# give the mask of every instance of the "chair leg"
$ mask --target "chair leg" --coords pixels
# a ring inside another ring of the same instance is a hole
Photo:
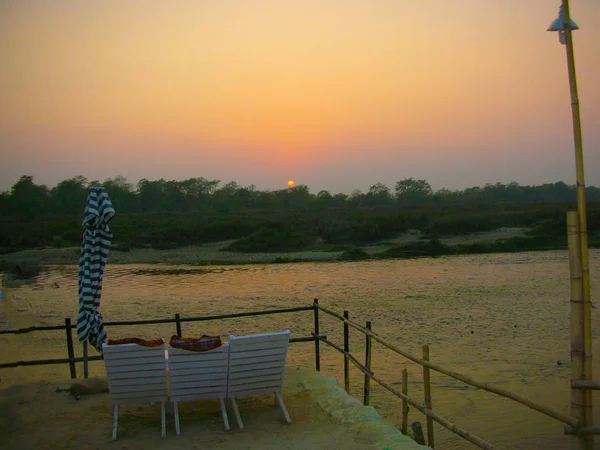
[[[173,402],[174,408],[175,426],[177,435],[180,435],[180,426],[178,408],[178,404],[177,402]]]
[[[285,420],[288,424],[291,423],[291,419],[285,405],[280,393],[276,392],[275,394],[277,402],[278,402],[281,409],[284,415]]]
[[[166,435],[166,409],[165,400],[161,401],[161,436],[163,439]]]
[[[228,432],[230,429],[227,412],[226,409],[225,399],[224,398],[220,398],[220,406],[225,428]]]
[[[116,404],[114,406],[114,417],[113,428],[112,439],[113,441],[117,439],[118,416],[119,410],[119,406],[120,405]]]
[[[242,429],[244,428],[240,413],[236,402],[235,397],[230,397],[231,405],[234,411],[234,412],[239,428]]]

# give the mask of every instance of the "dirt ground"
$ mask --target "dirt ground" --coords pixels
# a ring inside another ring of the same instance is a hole
[[[400,446],[382,446],[377,443],[381,436],[367,432],[355,423],[342,423],[324,411],[301,383],[300,378],[304,371],[288,368],[283,389],[283,396],[292,420],[291,424],[285,424],[281,411],[271,395],[250,397],[237,402],[245,425],[243,431],[237,427],[233,414],[228,414],[232,430],[225,431],[220,413],[218,401],[201,401],[181,403],[179,407],[181,428],[181,436],[176,436],[173,415],[167,412],[167,436],[161,439],[160,404],[125,405],[120,407],[118,434],[117,441],[111,441],[113,414],[109,394],[105,392],[79,395],[79,399],[68,390],[71,385],[82,380],[70,380],[59,382],[37,382],[13,385],[0,391],[0,440],[2,449],[119,449],[126,450],[149,449],[325,449],[423,448],[410,441]],[[104,386],[104,379],[97,383]]]

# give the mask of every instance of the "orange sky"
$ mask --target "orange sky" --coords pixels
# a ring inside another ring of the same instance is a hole
[[[562,180],[574,184],[573,140],[565,49],[546,28],[557,15],[560,0],[423,0],[410,2],[399,0],[252,0],[188,1],[76,0],[39,1],[5,0],[0,5],[0,94],[0,190],[7,190],[25,173],[47,186],[77,175],[100,180],[122,174],[133,184],[141,178],[183,179],[200,176],[270,189],[284,188],[290,178],[314,191],[348,192],[382,182],[393,188],[395,182],[407,177],[426,178],[435,188],[461,189],[496,181],[535,184]],[[571,12],[581,29],[574,34],[588,184],[600,185],[600,1],[572,0]]]

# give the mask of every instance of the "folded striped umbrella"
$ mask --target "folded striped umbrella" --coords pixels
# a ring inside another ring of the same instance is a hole
[[[87,341],[101,353],[102,344],[107,338],[102,321],[102,317],[98,309],[101,297],[103,275],[111,243],[112,235],[108,226],[108,221],[116,214],[107,193],[103,187],[93,186],[89,192],[82,222],[83,228],[83,239],[79,265],[79,312],[77,322],[77,333],[79,341]]]

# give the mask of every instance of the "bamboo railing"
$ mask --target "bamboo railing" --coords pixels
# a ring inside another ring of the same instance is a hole
[[[565,433],[582,435],[600,432],[600,428],[583,427],[578,415],[568,415],[521,395],[488,383],[481,382],[463,374],[451,370],[429,360],[429,346],[423,345],[423,356],[420,358],[405,352],[372,331],[370,322],[363,326],[349,319],[347,310],[341,315],[320,305],[315,300],[314,307],[343,322],[344,328],[344,349],[324,338],[313,334],[314,337],[334,348],[344,355],[344,386],[349,393],[349,374],[346,368],[348,361],[352,362],[359,370],[365,374],[364,395],[364,404],[367,404],[370,397],[368,380],[372,380],[393,394],[402,399],[402,423],[401,428],[404,433],[407,429],[408,403],[427,416],[427,444],[433,448],[435,444],[433,428],[433,420],[454,433],[483,449],[494,449],[493,445],[464,430],[432,411],[432,404],[430,380],[430,369],[467,384],[484,390],[514,401],[566,424]],[[374,340],[392,351],[423,367],[424,393],[424,404],[420,404],[407,395],[407,373],[402,374],[402,393],[375,376],[371,368],[371,342]],[[367,340],[365,346],[366,364],[362,365],[349,353],[349,326],[365,334]],[[573,389],[600,389],[600,382],[586,381],[575,384]]]
[[[556,419],[564,423],[575,427],[579,427],[579,421],[575,418],[536,402],[528,398],[499,387],[494,386],[488,383],[480,382],[472,378],[438,365],[412,355],[400,349],[366,328],[348,319],[348,325],[367,335],[369,335],[376,341],[393,351],[416,363],[470,385],[496,394],[515,401]],[[345,322],[345,320],[342,316],[324,307],[318,306],[319,309]]]
[[[82,343],[82,349],[83,357],[75,357],[73,336],[72,331],[76,326],[69,318],[65,318],[64,325],[46,326],[35,326],[17,329],[0,330],[0,334],[22,334],[41,331],[51,331],[64,330],[66,338],[67,358],[59,358],[35,360],[24,360],[5,363],[0,363],[0,369],[24,366],[64,364],[68,364],[71,378],[77,378],[76,363],[83,363],[84,378],[88,377],[88,361],[98,361],[103,359],[102,355],[89,356],[87,341]],[[228,314],[192,317],[182,317],[176,313],[174,318],[130,321],[122,321],[104,322],[104,327],[130,326],[175,323],[177,336],[182,336],[182,323],[236,318],[254,316],[288,313],[306,311],[316,311],[313,305],[292,308]],[[311,336],[305,337],[290,338],[290,343],[303,342],[314,342],[318,347],[318,341]],[[320,355],[316,352],[315,366],[318,371],[320,367]]]

